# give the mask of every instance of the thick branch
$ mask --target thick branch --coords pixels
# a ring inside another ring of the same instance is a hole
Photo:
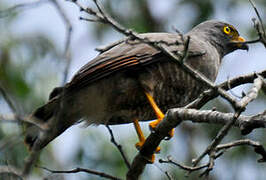
[[[166,116],[162,122],[160,123],[156,129],[156,131],[150,134],[142,148],[139,153],[135,158],[131,166],[131,168],[127,175],[128,179],[137,179],[144,169],[146,164],[149,163],[144,159],[148,159],[145,157],[150,157],[155,151],[156,148],[160,143],[167,135],[169,131],[173,128],[174,128],[181,123],[181,117],[177,117],[173,115],[174,111],[169,110]],[[258,78],[253,81],[255,82],[253,87],[249,92],[246,97],[245,97],[240,101],[240,105],[244,105],[244,107],[238,110],[236,114],[232,115],[230,120],[226,122],[225,126],[220,130],[218,134],[204,152],[193,162],[194,166],[196,166],[201,159],[207,154],[213,150],[221,141],[223,138],[227,133],[231,127],[231,126],[235,124],[237,119],[240,115],[247,103],[256,98],[258,91],[261,87],[262,83],[262,78]],[[182,118],[187,120],[187,117]],[[218,117],[215,114],[214,117]],[[188,117],[191,118],[193,117]],[[265,125],[261,126],[262,127]]]
[[[171,113],[170,113],[173,117],[173,119],[181,119],[184,121],[190,121],[194,123],[202,123],[215,124],[219,124],[224,125],[230,121],[231,121],[235,114],[231,113],[224,113],[216,111],[208,110],[200,110],[181,108],[172,108],[174,109],[170,109]],[[251,133],[250,132],[253,130],[257,128],[265,128],[266,126],[266,109],[265,111],[259,114],[252,116],[244,116],[242,115],[237,119],[233,125],[238,128],[242,131]]]
[[[153,154],[157,146],[159,145],[160,141],[167,137],[168,133],[171,129],[176,127],[177,125],[181,123],[181,119],[185,121],[188,120],[197,123],[220,124],[224,125],[230,122],[235,115],[232,113],[223,113],[215,111],[205,110],[207,111],[201,110],[190,109],[180,108],[169,109],[166,115],[164,120],[159,124],[156,130],[152,133],[150,135],[146,140],[145,144],[141,150],[135,158],[131,166],[131,170],[128,173],[128,179],[137,179],[145,167],[148,162],[146,159]],[[266,111],[260,114],[260,118],[257,118],[257,115],[253,116],[241,116],[237,119],[233,125],[240,128],[241,130],[245,130],[251,132],[253,129],[258,128],[265,127],[266,121]]]

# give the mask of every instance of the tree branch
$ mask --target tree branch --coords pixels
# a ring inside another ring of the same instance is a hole
[[[160,143],[168,134],[169,131],[173,128],[180,124],[185,117],[176,117],[176,114],[174,114],[174,111],[170,109],[167,113],[163,121],[157,126],[156,130],[149,135],[144,144],[142,148],[138,154],[134,159],[130,169],[127,175],[128,180],[129,179],[137,179],[144,169],[147,163],[149,163],[146,159],[152,155],[155,151],[156,148]],[[206,149],[197,159],[193,161],[194,166],[196,166],[201,159],[207,154],[213,150],[221,141],[231,127],[231,126],[235,124],[237,119],[240,115],[244,108],[241,108],[232,116],[230,120],[226,122],[225,126],[222,128],[212,142]],[[253,81],[257,81],[256,82],[254,86],[249,92],[246,97],[245,97],[240,101],[240,105],[245,105],[256,97],[258,90],[261,88],[262,82],[260,78],[258,78]]]
[[[67,16],[65,12],[61,7],[57,1],[58,0],[50,0],[60,15],[66,27],[66,39],[65,44],[64,51],[63,55],[65,60],[66,60],[66,66],[64,71],[64,75],[62,83],[63,86],[66,83],[69,72],[69,70],[72,58],[71,59],[70,45],[71,41],[72,33],[73,28],[68,17]]]
[[[262,19],[256,7],[254,2],[251,0],[249,0],[249,1],[253,8],[259,20],[259,24],[255,18],[252,19],[252,20],[254,24],[254,26],[257,31],[259,38],[257,41],[261,42],[264,46],[266,49],[266,34],[263,23]]]
[[[179,167],[180,168],[187,171],[192,171],[190,172],[195,171],[196,171],[200,170],[209,166],[209,163],[199,166],[196,167],[183,165],[183,164],[175,162],[176,161],[173,161],[171,156],[169,156],[168,155],[167,160],[159,159],[159,163],[167,163],[172,164]]]
[[[259,77],[254,80],[253,88],[251,88],[251,89],[246,96],[241,99],[238,103],[239,103],[239,107],[242,107],[238,109],[237,108],[231,121],[228,121],[218,133],[211,143],[206,149],[197,159],[193,160],[193,165],[195,166],[200,162],[203,157],[213,151],[214,149],[222,140],[227,134],[240,115],[245,109],[247,104],[253,100],[257,97],[258,93],[262,86],[263,80],[261,77]]]
[[[31,170],[34,163],[35,163],[39,156],[40,152],[35,150],[36,149],[32,150],[28,156],[24,161],[24,166],[22,170],[22,175],[23,177],[27,177]]]
[[[11,111],[15,114],[17,114],[17,111],[16,107],[12,101],[10,96],[6,93],[5,89],[3,88],[1,84],[0,85],[0,92],[2,95],[4,99],[8,105]]]
[[[8,174],[11,179],[14,179],[23,180],[25,179],[21,176],[21,172],[19,170],[12,166],[0,166],[0,175],[7,174]]]
[[[266,162],[266,152],[264,148],[260,143],[260,142],[249,140],[251,139],[241,139],[243,140],[239,140],[235,141],[225,144],[218,145],[215,150],[216,152],[238,146],[246,145],[254,147],[254,151],[260,155],[262,156],[261,159],[258,160],[258,162]]]
[[[107,125],[106,124],[106,128],[107,128],[109,132],[111,137],[110,141],[116,146],[120,153],[127,167],[130,168],[130,164],[123,150],[121,145],[116,142],[112,131],[110,127]]]
[[[198,166],[187,166],[180,163],[178,163],[172,160],[172,157],[170,156],[167,157],[167,160],[160,159],[159,162],[161,163],[165,163],[172,164],[190,173],[195,171],[199,171],[200,170],[205,169],[200,175],[200,177],[204,175],[207,176],[214,166],[214,160],[221,156],[225,151],[229,149],[234,147],[246,145],[254,147],[254,151],[258,154],[262,156],[261,159],[258,160],[258,162],[265,162],[266,160],[266,152],[264,148],[259,142],[253,141],[249,139],[242,139],[240,140],[235,141],[228,143],[219,145],[212,151],[212,155],[209,155],[209,162],[206,164]],[[219,151],[222,151],[220,154]]]
[[[80,167],[70,170],[61,170],[63,171],[57,170],[52,170],[45,167],[38,167],[42,169],[43,169],[52,173],[75,173],[84,172],[90,174],[96,175],[100,177],[103,177],[107,179],[116,180],[121,180],[121,179],[105,173],[103,172],[101,172],[89,169],[82,168],[78,168]]]
[[[238,86],[241,85],[248,83],[252,83],[257,76],[261,76],[264,78],[266,78],[266,70],[264,70],[262,71],[257,73],[253,73],[237,77],[224,82],[218,85],[217,86],[225,90],[228,90]],[[194,108],[199,109],[208,102],[213,99],[219,96],[219,93],[215,91],[212,89],[208,89],[199,95],[199,97],[192,102],[185,106],[185,108]]]

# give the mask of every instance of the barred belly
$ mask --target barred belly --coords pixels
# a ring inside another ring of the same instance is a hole
[[[113,87],[106,87],[114,89],[114,93],[111,95],[109,95],[109,110],[112,115],[109,119],[107,123],[110,124],[116,124],[127,123],[131,122],[135,117],[141,121],[145,121],[149,120],[156,119],[155,114],[148,101],[144,93],[144,91],[151,93],[160,109],[165,113],[169,108],[180,107],[184,106],[194,100],[204,90],[204,86],[185,72],[175,63],[168,63],[158,63],[147,67],[139,74],[137,78],[133,77],[131,78],[127,76],[119,74],[119,83],[115,82],[111,83],[110,82],[107,84],[113,84]]]

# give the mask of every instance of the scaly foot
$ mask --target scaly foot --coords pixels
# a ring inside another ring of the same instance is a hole
[[[139,123],[137,119],[136,118],[133,122],[137,133],[139,138],[139,142],[137,143],[136,143],[135,147],[139,150],[141,149],[145,142],[145,138],[141,129]],[[155,155],[154,154],[147,160],[150,161],[152,163],[153,163],[155,159]],[[160,147],[157,147],[155,151],[155,153],[159,153],[160,151]]]

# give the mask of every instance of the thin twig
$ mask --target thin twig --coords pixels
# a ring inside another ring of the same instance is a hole
[[[130,164],[123,150],[121,145],[117,143],[114,137],[113,133],[111,129],[107,124],[106,127],[107,128],[109,132],[111,137],[110,141],[116,146],[120,153],[127,167],[130,168]]]
[[[58,0],[49,0],[52,2],[56,9],[59,13],[66,27],[66,37],[64,51],[63,55],[65,60],[66,60],[66,66],[64,70],[64,74],[62,84],[63,86],[66,82],[68,77],[69,71],[70,66],[72,58],[71,59],[70,46],[72,34],[72,29],[73,29],[69,19],[66,14],[64,10],[61,7],[57,1]]]
[[[208,167],[209,163],[207,164],[206,164],[199,166],[196,167],[184,165],[180,163],[178,163],[172,160],[171,156],[169,156],[168,155],[167,160],[159,159],[159,163],[167,163],[172,164],[179,167],[180,168],[187,171],[192,171],[190,172],[195,171],[197,171],[202,169]]]
[[[248,1],[251,3],[251,4],[253,8],[254,9],[257,16],[259,20],[261,26],[264,33],[265,34],[266,34],[264,28],[263,29],[264,25],[263,27],[263,22],[261,17],[256,7],[254,2],[251,0]]]
[[[16,168],[12,166],[8,165],[9,166],[0,166],[0,175],[3,174],[8,174],[10,177],[10,179],[23,180],[25,179],[21,176],[21,174],[20,170],[19,170]]]
[[[29,119],[27,116],[19,116],[19,120],[18,117],[18,115],[14,114],[15,113],[12,113],[8,114],[0,114],[0,122],[13,123],[20,123],[20,122],[32,124],[37,125],[35,124],[31,121]]]
[[[259,38],[259,42],[261,42],[264,46],[266,49],[266,34],[262,19],[256,7],[254,2],[251,0],[249,0],[249,1],[253,8],[259,20],[259,24],[256,19],[257,18],[252,18],[252,20],[254,24],[254,26],[257,31]]]
[[[215,151],[211,151],[209,155],[209,160],[208,167],[198,176],[201,177],[203,176],[208,177],[210,172],[211,170],[212,172],[215,163],[215,159],[216,155],[215,157]]]
[[[99,47],[98,46],[95,50],[101,53],[105,52],[106,51],[107,51],[115,46],[117,46],[117,45],[122,43],[126,40],[124,39],[120,39],[122,40],[119,40],[106,46]]]
[[[234,115],[232,120],[230,121],[225,125],[222,128],[218,133],[217,135],[210,144],[205,150],[197,159],[193,160],[193,165],[196,166],[203,157],[213,151],[214,149],[222,140],[227,134],[228,132],[236,121],[237,119],[240,115],[245,109],[246,105],[257,97],[258,93],[262,86],[262,83],[263,81],[261,77],[259,77],[254,80],[253,88],[251,88],[251,89],[246,96],[241,99],[239,103],[239,107],[243,107],[239,109],[236,109],[236,111]]]
[[[166,171],[164,172],[166,176],[168,179],[169,180],[173,180],[173,179],[170,175],[168,171]]]
[[[241,139],[243,140],[239,140],[224,144],[219,145],[213,150],[209,156],[209,162],[206,164],[198,166],[187,166],[180,163],[178,163],[172,160],[172,157],[170,156],[167,157],[167,160],[160,159],[159,162],[162,163],[167,163],[172,164],[179,167],[180,168],[189,172],[197,171],[202,169],[206,168],[200,175],[200,177],[204,176],[208,176],[209,172],[213,169],[214,165],[214,160],[221,156],[225,150],[235,147],[240,146],[246,145],[254,147],[254,151],[260,155],[262,156],[261,159],[258,160],[258,162],[266,162],[266,152],[264,148],[259,142],[253,141],[249,139]],[[219,152],[219,151],[224,151],[220,153]]]
[[[264,148],[260,143],[260,142],[249,140],[251,139],[242,139],[240,140],[234,141],[229,143],[218,145],[215,150],[217,152],[221,151],[222,150],[227,149],[238,146],[246,145],[254,147],[255,152],[261,155],[263,157],[257,161],[260,162],[266,162],[266,152]]]
[[[247,41],[245,41],[245,44],[252,44],[260,42],[260,38],[258,39]]]
[[[217,86],[225,90],[228,90],[235,87],[248,83],[252,83],[257,76],[258,75],[264,77],[262,78],[266,78],[266,70],[263,70],[263,71],[256,73],[252,73],[245,75],[239,76],[237,77],[224,82],[218,85]],[[213,99],[219,96],[219,93],[215,91],[212,89],[208,89],[199,95],[199,97],[192,102],[185,106],[185,108],[194,108],[198,109],[200,108],[208,102]]]
[[[96,175],[100,177],[103,177],[107,179],[116,180],[121,180],[120,178],[112,176],[113,175],[106,174],[106,173],[93,170],[90,169],[80,168],[79,167],[71,170],[61,170],[63,171],[57,170],[52,170],[45,167],[43,167],[37,166],[37,167],[45,170],[50,172],[51,173],[67,173],[65,174],[74,173],[84,172],[86,173]]]
[[[32,150],[28,156],[24,161],[25,161],[24,164],[22,171],[22,175],[23,177],[27,177],[31,170],[34,163],[35,163],[39,156],[40,152],[38,151]]]
[[[6,93],[5,89],[3,88],[1,84],[0,85],[0,92],[2,95],[4,99],[13,113],[16,114],[17,114],[17,110],[16,107],[12,101],[10,96]]]

